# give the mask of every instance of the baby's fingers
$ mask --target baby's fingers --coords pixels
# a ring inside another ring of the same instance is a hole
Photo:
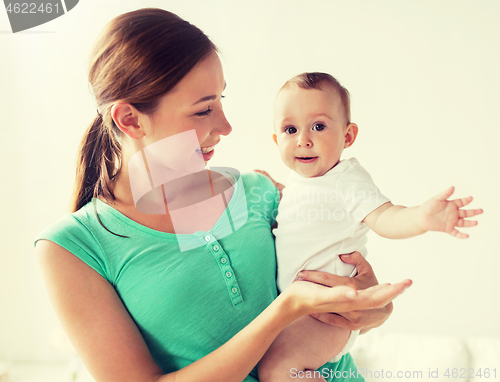
[[[469,220],[459,219],[457,225],[459,227],[470,227],[475,226],[479,223],[476,221]]]
[[[456,206],[460,208],[465,206],[471,203],[474,197],[470,196],[469,197],[458,199],[453,200],[452,202],[456,204]]]
[[[453,229],[449,234],[459,239],[464,239],[469,237],[468,235],[458,231],[459,230]]]
[[[475,209],[471,210],[459,210],[459,217],[462,218],[472,217],[483,213],[483,210],[481,209]]]
[[[252,171],[260,173],[266,176],[270,176],[269,175],[266,171],[257,169],[255,169]]]
[[[454,187],[453,186],[435,196],[433,199],[442,200],[446,200],[452,195],[454,191]]]

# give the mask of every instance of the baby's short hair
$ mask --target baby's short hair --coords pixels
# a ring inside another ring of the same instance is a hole
[[[348,90],[339,83],[339,81],[329,74],[320,72],[305,72],[294,77],[289,80],[283,85],[282,89],[286,88],[290,84],[294,84],[303,89],[317,89],[322,90],[326,87],[331,89],[337,91],[340,96],[342,104],[344,108],[345,115],[348,123],[350,123],[350,95]]]

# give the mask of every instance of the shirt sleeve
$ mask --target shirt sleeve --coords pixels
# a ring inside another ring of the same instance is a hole
[[[34,245],[40,240],[49,240],[61,246],[76,256],[93,269],[109,282],[111,283],[109,275],[109,267],[101,247],[88,228],[75,217],[71,214],[67,214],[62,219],[48,227],[44,230],[35,238]]]
[[[370,175],[355,159],[351,159],[352,165],[347,168],[339,177],[337,183],[337,194],[339,199],[343,206],[347,211],[351,219],[360,222],[370,213],[382,205],[391,200],[381,193],[379,189],[374,183]]]

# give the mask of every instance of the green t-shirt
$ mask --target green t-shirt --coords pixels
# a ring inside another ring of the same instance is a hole
[[[176,235],[150,229],[130,219],[98,199],[94,199],[101,222],[111,231],[130,238],[124,238],[114,235],[101,226],[95,215],[92,201],[73,214],[68,214],[39,234],[34,240],[47,239],[63,247],[78,257],[112,284],[140,330],[154,359],[166,374],[180,369],[203,357],[224,344],[262,312],[277,297],[275,248],[271,227],[275,221],[279,199],[278,191],[266,177],[255,172],[241,175],[225,213],[209,232],[200,231],[190,235]],[[327,364],[333,371],[356,369],[352,360],[348,354],[338,364]],[[256,367],[244,381],[257,381]],[[185,250],[179,250],[181,238]],[[246,209],[239,208],[244,202]]]

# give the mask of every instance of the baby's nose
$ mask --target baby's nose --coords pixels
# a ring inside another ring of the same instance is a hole
[[[312,146],[312,142],[311,141],[306,135],[301,135],[298,140],[297,142],[297,146],[300,147],[310,147]]]

